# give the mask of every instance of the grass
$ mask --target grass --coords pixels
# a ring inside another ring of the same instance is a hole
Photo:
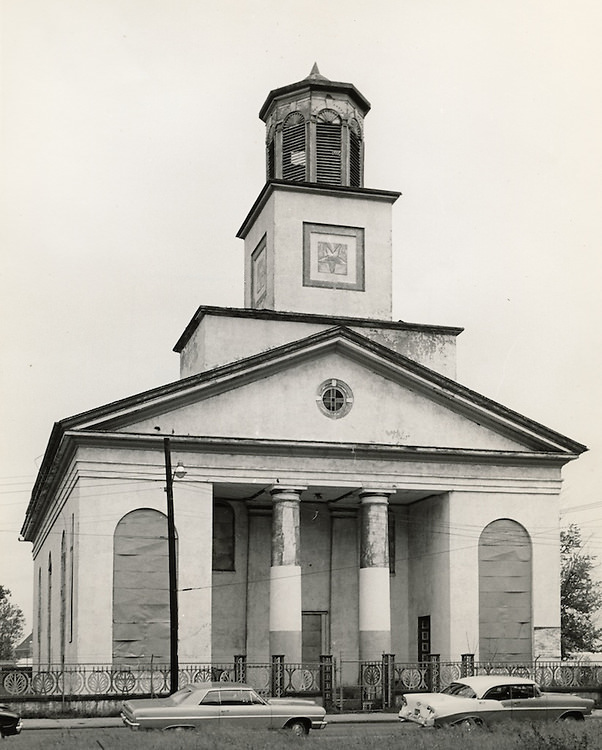
[[[385,727],[373,726],[359,735],[343,736],[329,735],[329,728],[308,738],[297,738],[284,733],[252,731],[185,732],[179,733],[145,732],[131,732],[124,729],[88,729],[37,731],[23,732],[20,736],[7,739],[7,750],[113,750],[213,750],[224,748],[228,750],[293,750],[319,748],[326,750],[442,750],[602,750],[602,738],[599,721],[588,721],[584,724],[510,725],[491,731],[479,730],[468,732],[458,729],[426,730],[419,729],[405,730],[401,726]]]

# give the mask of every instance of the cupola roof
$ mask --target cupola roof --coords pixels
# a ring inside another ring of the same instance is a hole
[[[269,112],[274,102],[279,99],[298,92],[311,91],[322,91],[340,93],[346,93],[362,113],[363,116],[370,111],[371,103],[350,83],[331,81],[321,74],[315,62],[310,74],[302,80],[270,91],[259,113],[260,119],[265,122]]]

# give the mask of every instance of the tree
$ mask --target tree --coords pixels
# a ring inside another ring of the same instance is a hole
[[[567,529],[561,531],[561,656],[568,656],[575,652],[594,651],[601,649],[602,629],[595,626],[593,617],[602,606],[602,584],[592,579],[592,572],[595,567],[596,557],[585,553],[580,528],[575,524],[570,524]]]
[[[0,585],[0,661],[8,661],[13,660],[15,647],[22,638],[25,619],[23,613],[19,607],[10,602],[11,593],[8,589]]]

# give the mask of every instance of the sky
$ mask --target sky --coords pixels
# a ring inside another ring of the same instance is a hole
[[[365,124],[365,187],[403,192],[393,209],[394,320],[464,327],[458,342],[458,381],[588,446],[589,452],[565,468],[561,502],[563,523],[579,523],[590,553],[602,556],[602,345],[601,243],[602,239],[602,5],[596,0],[308,0],[301,3],[261,0],[0,0],[0,157],[2,165],[0,218],[0,580],[32,625],[32,545],[18,540],[31,491],[54,421],[177,379],[179,362],[172,348],[199,305],[243,306],[243,244],[234,236],[265,182],[264,127],[257,114],[269,91],[307,77],[315,61],[330,80],[352,82],[373,105]]]

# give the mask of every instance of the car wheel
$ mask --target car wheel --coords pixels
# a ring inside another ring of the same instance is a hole
[[[483,724],[480,720],[476,719],[473,717],[468,717],[458,722],[453,726],[458,726],[468,731],[473,731],[476,729],[482,728]]]
[[[567,714],[561,717],[561,721],[572,722],[577,722],[584,721],[584,718],[582,714],[577,714],[573,713],[571,714]]]
[[[164,731],[175,732],[177,733],[190,732],[194,731],[194,727],[188,726],[169,726],[171,727],[166,727]]]
[[[309,729],[306,723],[300,720],[295,720],[286,725],[286,729],[292,734],[296,736],[303,736],[308,735]]]

